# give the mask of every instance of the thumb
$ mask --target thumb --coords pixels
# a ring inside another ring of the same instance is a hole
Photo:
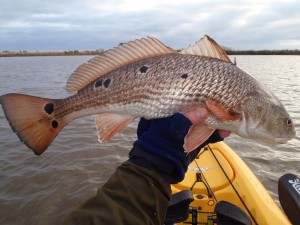
[[[202,123],[207,117],[208,113],[206,109],[207,108],[199,108],[188,112],[184,114],[193,124],[194,125],[196,125]]]

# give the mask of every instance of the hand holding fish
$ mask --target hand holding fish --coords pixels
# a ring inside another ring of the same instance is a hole
[[[188,112],[184,115],[180,113],[176,113],[172,116],[167,118],[148,120],[142,118],[139,123],[137,131],[138,140],[134,142],[134,147],[130,153],[130,161],[138,165],[155,171],[162,175],[168,183],[176,183],[182,180],[189,164],[197,155],[201,148],[210,143],[218,142],[223,140],[218,131],[213,132],[211,136],[201,145],[195,147],[191,153],[187,153],[184,148],[185,137],[188,133],[191,126],[201,124],[207,119],[208,113],[205,108],[199,108]],[[228,132],[223,131],[226,136],[229,136]]]
[[[192,123],[194,125],[198,125],[204,122],[208,115],[208,110],[207,112],[206,108],[198,108],[200,109],[193,110],[188,112],[184,114]],[[219,133],[221,137],[225,138],[229,136],[231,133],[230,131],[224,130],[218,130]]]

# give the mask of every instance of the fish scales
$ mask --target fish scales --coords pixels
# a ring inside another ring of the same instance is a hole
[[[70,116],[72,120],[85,114],[91,114],[117,111],[129,114],[135,117],[156,118],[165,117],[179,111],[183,112],[204,105],[207,100],[213,101],[223,105],[226,108],[230,108],[235,107],[249,90],[254,90],[257,84],[241,70],[232,64],[214,58],[175,54],[169,54],[139,61],[116,70],[104,76],[93,82],[83,89],[77,94],[66,99],[56,106],[56,117],[61,118],[73,114],[74,118]],[[99,79],[103,82],[110,79],[110,83],[107,88],[103,85],[97,88],[95,84]],[[148,68],[146,72],[143,73],[139,70],[144,66]],[[137,110],[141,107],[144,110]]]

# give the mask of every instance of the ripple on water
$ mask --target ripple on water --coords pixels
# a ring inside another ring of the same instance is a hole
[[[66,127],[44,154],[38,157],[33,155],[31,151],[18,140],[16,136],[11,130],[5,118],[2,110],[0,110],[0,149],[0,177],[0,200],[1,204],[0,217],[0,224],[18,225],[22,219],[22,225],[43,225],[58,224],[70,212],[96,193],[96,189],[102,185],[114,171],[119,164],[126,160],[129,151],[136,136],[136,122],[129,125],[125,131],[115,137],[108,143],[102,144],[98,143],[93,117],[88,117],[78,120]],[[300,159],[300,114],[299,110],[300,106],[299,96],[300,88],[300,57],[244,56],[237,56],[237,63],[270,88],[282,101],[293,118],[298,135],[295,139],[285,145],[273,146],[267,146],[253,141],[249,141],[233,135],[225,141],[241,156],[270,192],[275,199],[277,199],[277,179],[285,173],[290,172],[300,175],[299,163]],[[68,76],[81,64],[92,57],[29,57],[27,58],[0,58],[0,95],[12,92],[18,92],[45,97],[53,96],[57,98],[69,95],[64,89]]]

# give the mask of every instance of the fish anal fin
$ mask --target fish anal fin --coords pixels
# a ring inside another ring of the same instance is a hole
[[[100,55],[92,59],[88,62],[84,64],[77,68],[67,81],[66,90],[72,92],[77,92],[93,81],[114,70],[127,64],[146,58],[148,58],[164,54],[177,53],[176,51],[166,46],[158,40],[152,37],[148,37],[129,42],[130,43],[122,44],[115,48],[106,51]]]
[[[215,130],[215,129],[210,127],[203,124],[199,124],[201,125],[195,125],[191,126],[191,127],[186,137],[185,136],[184,148],[186,153],[188,153],[194,150],[206,141],[211,135]]]
[[[231,62],[231,61],[224,49],[220,46],[218,45],[216,41],[215,41],[207,35],[206,35],[193,45],[190,45],[190,46],[186,48],[181,50],[179,53],[184,54],[189,54],[193,55],[206,56],[214,58],[217,58],[227,62]]]
[[[96,116],[95,121],[98,137],[99,142],[103,143],[108,141],[116,134],[122,130],[131,122],[136,118],[126,116],[124,115],[116,114],[104,113]]]
[[[8,94],[0,97],[0,102],[3,108],[6,117],[10,125],[13,130],[18,136],[23,143],[33,150],[36,155],[39,155],[43,153],[66,124],[66,122],[60,121],[55,118],[53,112],[55,109],[55,100],[36,97],[27,95],[19,94]]]
[[[236,113],[231,112],[228,110],[222,108],[218,106],[218,105],[211,102],[206,102],[207,107],[215,116],[221,120],[238,120],[240,117],[240,115]]]

